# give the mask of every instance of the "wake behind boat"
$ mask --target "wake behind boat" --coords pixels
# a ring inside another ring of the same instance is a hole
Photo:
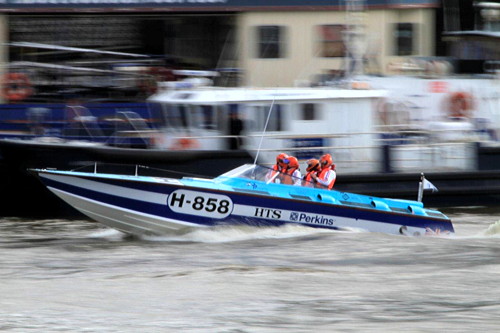
[[[439,211],[424,208],[423,202],[380,198],[311,187],[306,184],[295,186],[266,180],[271,169],[256,164],[245,164],[213,179],[185,177],[180,179],[133,175],[126,175],[38,169],[31,169],[48,189],[70,205],[89,217],[109,227],[134,235],[163,235],[189,228],[228,225],[278,226],[289,223],[329,229],[355,229],[392,234],[421,235],[455,233],[450,219]]]

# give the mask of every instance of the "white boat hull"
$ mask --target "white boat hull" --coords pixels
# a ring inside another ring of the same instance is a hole
[[[298,224],[317,228],[362,230],[392,234],[418,235],[454,232],[451,221],[441,212],[424,208],[421,202],[370,197],[344,192],[332,191],[304,186],[295,186],[271,183],[260,180],[269,169],[251,165],[245,165],[212,180],[193,178],[175,179],[152,177],[42,170],[34,170],[50,191],[83,214],[109,227],[134,235],[160,235],[177,233],[190,228],[226,225],[279,226],[285,224]]]
[[[146,234],[158,235],[175,233],[193,227],[200,227],[200,225],[179,220],[163,218],[155,215],[146,214],[121,207],[102,203],[94,200],[49,187],[50,192],[51,191],[64,201],[79,211],[83,214],[96,221],[111,228],[119,230],[126,233],[139,235]]]

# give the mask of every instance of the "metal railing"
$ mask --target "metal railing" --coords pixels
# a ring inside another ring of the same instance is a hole
[[[412,130],[401,130],[399,131],[381,131],[326,134],[322,133],[302,135],[281,133],[265,134],[255,134],[244,136],[242,149],[248,150],[254,157],[257,153],[258,142],[263,135],[264,143],[260,149],[259,156],[259,163],[270,165],[275,162],[275,156],[282,152],[292,155],[297,156],[302,165],[310,158],[317,158],[326,153],[332,154],[337,168],[345,173],[396,172],[421,172],[455,170],[474,170],[476,163],[476,142],[482,141],[479,136],[469,135],[462,135],[464,130],[457,130],[455,135],[449,135],[454,130],[438,131]],[[237,137],[229,135],[218,135],[216,136],[191,136],[177,137],[207,141],[214,140],[224,140]],[[314,145],[297,146],[299,140],[313,140]],[[446,134],[454,140],[446,140],[446,136],[440,134]]]

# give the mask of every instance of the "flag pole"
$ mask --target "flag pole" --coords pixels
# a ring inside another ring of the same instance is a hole
[[[423,194],[424,181],[425,177],[424,178],[424,173],[421,173],[421,178],[419,183],[418,196],[418,202],[422,202]]]

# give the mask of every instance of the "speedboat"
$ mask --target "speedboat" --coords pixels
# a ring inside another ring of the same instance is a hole
[[[48,189],[64,201],[87,216],[107,226],[132,235],[164,235],[192,228],[225,225],[278,226],[286,224],[295,224],[318,228],[342,230],[355,230],[416,236],[422,235],[453,234],[454,230],[451,220],[439,211],[425,208],[421,201],[417,201],[381,198],[318,188],[307,182],[287,182],[283,179],[290,176],[280,174],[270,177],[271,168],[255,164],[245,164],[212,179],[191,177],[169,178],[135,175],[99,173],[95,167],[94,172],[67,171],[44,169],[30,169]]]

